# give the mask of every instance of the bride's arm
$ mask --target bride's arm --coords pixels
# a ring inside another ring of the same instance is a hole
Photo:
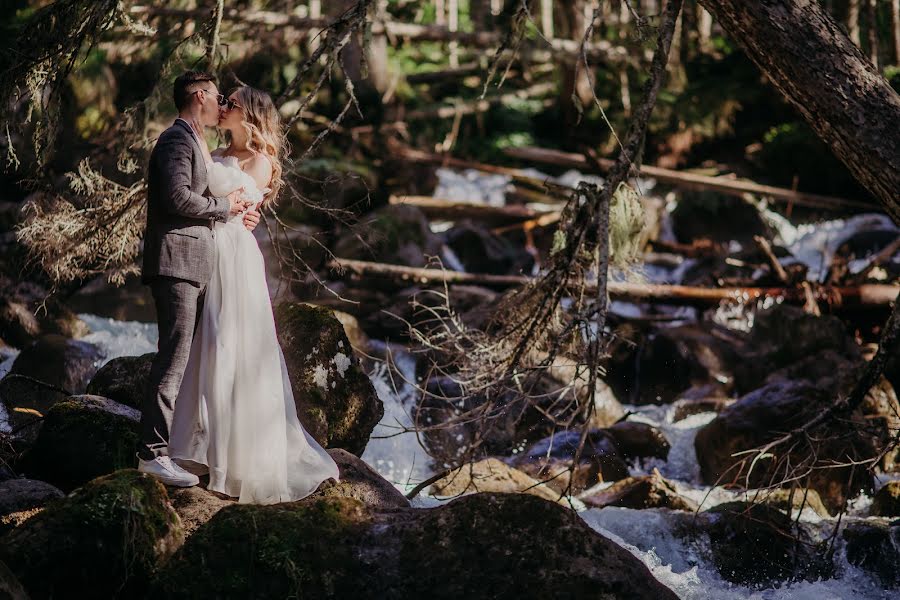
[[[257,155],[250,159],[244,169],[247,174],[249,174],[254,181],[258,189],[265,190],[268,185],[271,181],[272,173],[272,166],[269,160],[265,156]],[[246,228],[251,231],[257,226],[260,218],[259,205],[249,209],[245,215],[243,221]]]

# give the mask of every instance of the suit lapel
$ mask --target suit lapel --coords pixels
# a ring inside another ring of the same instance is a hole
[[[196,133],[194,131],[182,118],[176,118],[174,125],[179,126],[184,129],[190,134],[193,141],[194,141],[196,150],[199,151],[201,156],[203,155],[202,150],[199,145],[199,140]]]

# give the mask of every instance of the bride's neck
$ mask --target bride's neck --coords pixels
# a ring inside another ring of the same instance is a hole
[[[249,135],[244,131],[231,130],[231,136],[230,149],[234,152],[246,152],[248,149]]]

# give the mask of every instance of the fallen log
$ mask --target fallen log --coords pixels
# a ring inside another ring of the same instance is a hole
[[[608,282],[608,288],[611,298],[623,301],[657,303],[705,307],[718,305],[722,300],[743,303],[753,302],[763,298],[777,298],[789,303],[802,304],[807,300],[802,286],[761,288],[757,287],[705,288],[679,285],[647,284],[623,282]],[[534,277],[518,275],[499,275],[470,273],[432,268],[418,268],[340,258],[335,258],[327,263],[326,268],[344,277],[359,279],[376,279],[395,282],[399,286],[405,287],[416,284],[467,284],[498,288],[507,288],[526,285],[535,281]],[[822,286],[813,291],[818,302],[840,307],[887,307],[898,298],[899,285],[865,284],[845,287]]]
[[[556,211],[540,211],[519,205],[495,206],[485,204],[455,201],[436,198],[429,196],[400,196],[392,195],[389,199],[389,204],[402,204],[416,206],[429,218],[455,221],[465,219],[470,219],[493,224],[505,224],[533,220],[545,215]]]
[[[713,177],[647,165],[641,165],[639,171],[640,175],[654,178],[659,181],[684,189],[701,190],[709,190],[740,197],[747,193],[771,197],[778,200],[811,207],[833,209],[853,208],[872,210],[879,210],[880,206],[869,203],[823,195],[800,192],[789,189],[721,177]],[[605,172],[613,165],[612,159],[594,158],[589,161],[581,154],[532,147],[506,148],[503,153],[513,158],[589,171],[595,170],[595,165]]]

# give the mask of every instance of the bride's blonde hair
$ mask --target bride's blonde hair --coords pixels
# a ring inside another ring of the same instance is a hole
[[[280,116],[269,94],[261,90],[248,86],[240,86],[230,92],[229,97],[233,94],[243,113],[242,124],[248,134],[248,148],[255,154],[265,154],[272,164],[272,179],[268,186],[271,191],[266,195],[265,203],[273,202],[284,184],[282,163],[287,152],[287,143]]]

